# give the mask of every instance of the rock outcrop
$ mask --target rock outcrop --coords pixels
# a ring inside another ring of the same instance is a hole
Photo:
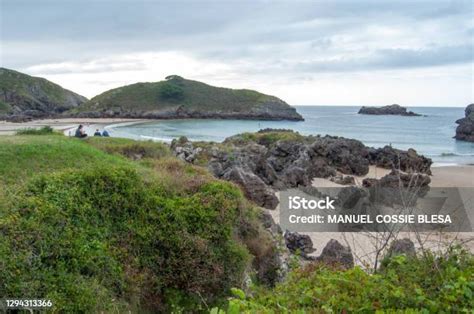
[[[78,106],[87,101],[86,98],[63,88],[43,78],[34,77],[15,71],[3,68],[0,68],[0,120],[6,120],[14,122],[19,122],[41,118],[54,117],[70,109]]]
[[[397,104],[392,104],[394,105],[390,105],[381,107],[368,107],[364,106],[360,109],[358,113],[360,114],[375,115],[390,115],[411,116],[422,116],[419,114],[415,113],[411,111],[407,111],[407,109]]]
[[[316,258],[316,260],[322,263],[333,266],[338,266],[347,269],[354,267],[354,260],[351,249],[347,246],[343,246],[341,243],[334,239],[331,239],[326,245],[322,251],[321,255]]]
[[[393,241],[390,246],[388,250],[386,255],[387,257],[391,257],[404,254],[405,255],[409,257],[413,257],[416,256],[416,252],[414,244],[410,239],[406,238],[402,239],[398,239]]]
[[[257,133],[245,134],[230,137],[221,144],[200,143],[196,146],[185,139],[173,141],[171,146],[176,155],[189,162],[197,161],[201,164],[207,164],[208,168],[216,177],[231,181],[240,185],[248,198],[258,205],[266,208],[273,209],[277,206],[278,200],[274,194],[276,190],[306,186],[310,186],[313,179],[318,177],[325,178],[335,177],[340,173],[350,175],[364,175],[368,173],[369,165],[376,165],[390,169],[400,169],[408,173],[430,173],[431,160],[417,154],[415,150],[403,151],[387,147],[380,149],[375,149],[367,147],[357,140],[328,136],[302,136],[295,132],[284,130],[265,130]],[[350,184],[353,178],[345,176],[338,182]]]
[[[455,139],[464,141],[473,142],[474,142],[474,104],[471,104],[466,107],[465,112],[465,117],[457,120],[456,122],[458,125],[456,129],[456,134],[454,137]]]
[[[308,235],[303,235],[296,232],[291,232],[287,231],[284,235],[285,242],[287,247],[291,253],[297,253],[304,257],[305,257],[309,254],[314,252],[313,243],[311,239]]]

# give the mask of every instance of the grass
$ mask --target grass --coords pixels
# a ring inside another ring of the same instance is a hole
[[[216,180],[204,169],[187,164],[171,156],[168,147],[163,144],[107,138],[94,138],[83,140],[53,135],[0,136],[0,295],[28,296],[53,299],[55,312],[140,312],[201,311],[208,305],[222,304],[233,286],[240,286],[254,256],[263,256],[258,250],[269,250],[266,246],[259,247],[247,245],[250,239],[262,238],[261,243],[270,243],[257,220],[258,212],[244,198],[241,191],[231,183]],[[138,160],[130,156],[130,151],[144,155]]]
[[[275,129],[273,130],[263,130],[259,132],[253,133],[244,133],[233,136],[225,140],[224,144],[244,145],[253,142],[266,146],[270,146],[279,141],[298,142],[308,141],[309,140],[300,134],[300,133],[292,131]]]

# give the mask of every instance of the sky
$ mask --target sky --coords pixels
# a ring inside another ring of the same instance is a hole
[[[474,101],[474,1],[368,1],[364,0],[326,1],[162,1],[14,0],[0,0],[0,66],[43,77],[89,98],[109,89],[137,82],[159,81],[172,74],[218,86],[253,89],[279,97],[292,105],[383,105],[395,103],[407,106],[465,106]]]

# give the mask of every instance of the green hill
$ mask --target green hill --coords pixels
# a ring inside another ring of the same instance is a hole
[[[238,90],[215,87],[197,81],[189,80],[175,75],[167,77],[165,81],[150,83],[137,83],[110,90],[97,96],[71,112],[82,117],[115,117],[138,118],[205,118],[238,119],[292,120],[303,120],[295,109],[280,99],[251,90]]]
[[[42,118],[55,115],[84,103],[87,99],[43,78],[30,76],[16,71],[4,68],[0,68],[0,119],[4,119],[21,121],[33,118]]]

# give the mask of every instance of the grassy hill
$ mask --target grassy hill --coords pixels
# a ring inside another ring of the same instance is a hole
[[[169,148],[163,144],[119,139],[93,138],[83,141],[58,135],[0,136],[0,296],[27,296],[54,300],[54,312],[169,312],[173,310],[203,310],[208,305],[221,304],[229,294],[232,287],[240,287],[253,260],[271,248],[266,234],[257,219],[259,212],[244,199],[240,190],[230,183],[216,180],[203,169],[186,164],[170,156]]]
[[[0,114],[7,118],[23,120],[29,118],[49,116],[60,113],[77,106],[86,101],[87,99],[43,78],[30,76],[16,71],[4,68],[0,68]]]
[[[273,96],[266,95],[252,90],[238,90],[215,87],[196,81],[190,80],[174,75],[167,77],[165,81],[150,83],[137,83],[110,90],[95,97],[80,107],[72,111],[80,116],[97,117],[109,116],[114,117],[167,118],[235,118],[239,119],[302,120],[301,116],[291,107],[283,101]]]

